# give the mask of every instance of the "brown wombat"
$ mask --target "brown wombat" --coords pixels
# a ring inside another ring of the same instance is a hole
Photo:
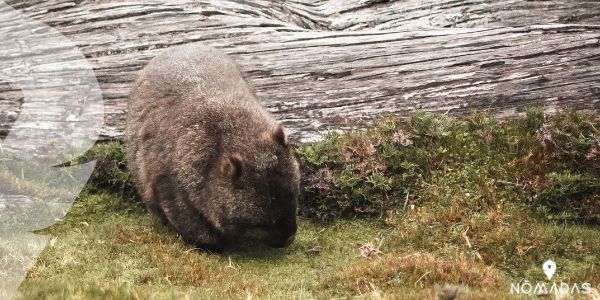
[[[273,247],[284,247],[293,241],[297,229],[296,214],[300,175],[292,147],[288,145],[284,130],[257,101],[255,96],[244,80],[237,66],[230,58],[213,48],[195,44],[168,49],[150,61],[140,74],[134,85],[129,99],[126,135],[127,151],[129,167],[141,197],[150,210],[161,217],[177,231],[185,241],[205,250],[217,252],[244,238],[261,240]]]

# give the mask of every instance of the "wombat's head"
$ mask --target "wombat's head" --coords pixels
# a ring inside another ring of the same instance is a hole
[[[234,233],[232,237],[247,237],[261,240],[273,247],[284,247],[288,245],[294,240],[297,227],[296,220],[297,201],[299,190],[300,173],[292,148],[288,143],[282,126],[277,126],[263,133],[253,141],[246,141],[247,145],[240,146],[241,151],[236,151],[235,147],[222,155],[219,162],[220,166],[217,170],[221,189],[222,211],[220,223],[224,232]]]

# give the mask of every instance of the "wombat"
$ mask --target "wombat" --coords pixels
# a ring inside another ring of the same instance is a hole
[[[271,247],[285,247],[294,240],[297,228],[296,215],[300,176],[298,165],[292,148],[288,143],[284,130],[257,101],[256,97],[245,81],[237,65],[228,57],[216,49],[198,44],[189,44],[168,49],[151,60],[138,76],[129,98],[126,134],[128,165],[139,194],[149,210],[164,220],[178,232],[184,241],[206,251],[220,252],[243,239],[261,240]]]

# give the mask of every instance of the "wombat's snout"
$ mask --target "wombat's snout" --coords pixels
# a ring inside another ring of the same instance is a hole
[[[291,244],[294,240],[296,235],[297,227],[295,219],[292,221],[278,224],[277,229],[278,227],[278,233],[271,240],[267,242],[269,246],[276,248],[282,248],[287,246]]]
[[[283,247],[285,247],[289,245],[293,242],[295,238],[295,234],[294,234],[290,236],[289,236],[284,243]]]

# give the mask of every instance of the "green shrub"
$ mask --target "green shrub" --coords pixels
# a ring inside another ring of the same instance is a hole
[[[582,218],[589,221],[600,223],[600,177],[596,174],[573,174],[569,171],[565,171],[560,173],[552,173],[548,174],[548,184],[544,187],[536,194],[534,199],[538,203],[546,206],[553,211],[561,214],[563,219],[575,219]]]
[[[451,195],[439,195],[437,199],[428,192],[433,185],[453,193],[460,192],[469,195],[479,195],[481,200],[489,205],[508,200],[530,205],[547,207],[546,211],[558,219],[596,222],[599,192],[595,185],[600,178],[600,134],[591,116],[577,112],[560,112],[548,118],[540,108],[529,108],[524,117],[501,121],[497,120],[485,113],[475,113],[459,119],[428,113],[418,112],[405,119],[384,119],[368,130],[341,134],[330,134],[321,142],[302,145],[297,150],[303,168],[304,190],[301,206],[303,213],[321,220],[327,220],[338,217],[384,216],[405,211],[408,205],[429,202],[445,203],[447,199],[462,201]],[[486,206],[464,200],[465,210],[476,212]],[[563,174],[588,174],[571,182],[551,172]]]
[[[86,152],[83,156],[78,159],[76,163],[86,162],[96,160],[96,165],[93,173],[88,182],[88,186],[97,189],[120,193],[128,198],[136,197],[136,191],[132,181],[131,176],[127,168],[126,150],[123,143],[116,141],[111,141],[107,142],[102,142],[97,144]]]

